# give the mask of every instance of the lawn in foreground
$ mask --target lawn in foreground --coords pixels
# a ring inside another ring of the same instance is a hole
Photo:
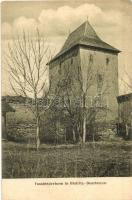
[[[132,176],[132,155],[131,157],[132,149],[132,142],[120,141],[118,142],[106,142],[88,143],[84,146],[78,145],[61,145],[55,146],[42,144],[38,153],[35,149],[35,146],[31,145],[14,143],[12,142],[3,142],[3,164],[2,162],[3,168],[3,178],[34,178],[67,177],[108,177],[117,176],[115,177]]]

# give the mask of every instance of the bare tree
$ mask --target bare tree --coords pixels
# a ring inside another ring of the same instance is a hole
[[[90,54],[88,66],[86,66],[86,60],[84,57],[83,61],[82,66],[83,64],[86,70],[86,77],[84,81],[84,78],[81,76],[83,76],[81,70],[81,66],[80,68],[80,72],[81,72],[79,77],[78,79],[81,87],[82,101],[82,131],[83,129],[82,139],[84,144],[86,140],[86,132],[87,116],[87,110],[86,101],[88,93],[89,88],[93,85],[95,78],[96,74],[93,71],[92,67],[93,61],[93,59]]]
[[[105,76],[105,68],[101,75],[97,72],[93,70],[93,57],[92,59],[90,55],[88,62],[87,64],[87,59],[84,58],[81,64],[83,65],[86,71],[85,72],[85,77],[83,77],[82,70],[81,66],[79,61],[76,61],[74,65],[74,71],[72,74],[73,68],[73,66],[69,63],[68,63],[63,66],[64,74],[65,74],[63,80],[59,81],[61,82],[60,87],[61,87],[60,91],[63,91],[61,95],[59,96],[62,96],[64,100],[64,106],[68,113],[71,120],[73,131],[73,141],[77,141],[76,134],[76,132],[81,139],[80,135],[82,135],[82,142],[85,143],[86,139],[86,130],[87,122],[88,120],[90,124],[94,123],[97,115],[100,111],[106,112],[108,110],[106,106],[107,105],[100,105],[102,100],[102,96],[107,93],[109,85],[105,84],[104,78]],[[100,79],[97,84],[99,89],[97,90],[99,90],[95,97],[89,105],[88,104],[87,100],[88,100],[89,91],[90,87],[96,84],[96,79]],[[77,96],[76,89],[78,86],[79,92],[78,90],[79,97],[77,100]],[[73,101],[74,98],[74,103]]]
[[[41,113],[45,111],[43,106],[43,110],[39,105],[39,98],[44,98],[46,97],[48,93],[47,76],[48,69],[46,63],[48,60],[49,51],[49,47],[46,43],[46,42],[45,38],[41,36],[39,31],[37,28],[35,37],[31,37],[28,33],[27,35],[23,30],[23,32],[22,36],[18,35],[17,37],[18,38],[13,40],[13,45],[9,44],[8,46],[9,54],[6,55],[6,63],[8,64],[10,71],[9,70],[10,76],[10,83],[12,88],[16,95],[21,95],[27,98],[31,97],[33,99],[32,103],[28,104],[34,115],[36,120],[36,146],[37,150],[38,150],[40,143],[40,119]]]
[[[74,73],[74,77],[71,71],[72,66],[65,67],[65,69],[66,77],[71,80],[73,80],[72,85],[70,88],[65,90],[66,92],[66,94],[65,94],[68,98],[67,104],[65,101],[65,103],[66,107],[71,117],[74,124],[73,123],[73,127],[77,127],[78,125],[78,129],[80,132],[82,127],[82,140],[84,144],[86,140],[86,130],[87,112],[86,102],[88,90],[94,82],[93,83],[95,75],[93,72],[92,67],[92,62],[91,58],[89,59],[88,68],[86,65],[86,75],[85,80],[83,79],[82,74],[82,70],[80,64],[79,60],[78,62],[77,60]],[[81,105],[72,105],[72,101],[71,98],[73,98],[78,101],[76,98],[75,87],[76,87],[76,83],[78,83],[79,91],[80,91],[79,94],[80,98],[79,99],[80,102],[77,102]],[[85,65],[86,61],[84,58],[82,65]],[[74,136],[76,134],[73,134],[73,138]],[[73,131],[74,133],[74,128]],[[79,136],[80,138],[80,133]]]
[[[128,73],[125,69],[123,74],[124,76],[120,78],[121,81],[126,88],[127,86],[127,90],[128,90],[132,91],[132,77],[131,77],[129,73],[128,75]],[[124,77],[125,77],[125,78],[124,79]],[[126,91],[125,90],[125,92],[126,92]]]
[[[122,85],[124,88],[124,93],[132,92],[132,79],[131,74],[129,74],[125,68],[124,66],[123,77],[120,78],[120,80],[123,85]],[[127,137],[129,134],[129,127],[131,130],[130,126],[131,127],[130,123],[128,123],[128,119],[130,118],[126,118],[126,117],[122,119],[122,123],[119,123],[119,129],[124,129],[125,129],[126,135]],[[120,111],[118,111],[122,113],[118,114],[123,116],[123,113]],[[120,131],[122,130],[118,130]]]
[[[68,122],[72,129],[72,138],[74,143],[78,141],[79,137],[80,119],[80,113],[81,115],[80,108],[81,110],[80,105],[77,105],[77,101],[76,103],[77,97],[74,88],[74,84],[73,86],[74,80],[72,72],[71,74],[72,68],[72,66],[69,63],[65,64],[64,64],[63,68],[64,76],[61,77],[58,84],[59,89],[59,93],[60,101],[63,102],[59,105],[62,105],[62,109],[67,116],[70,120]],[[77,73],[73,74],[76,75],[76,74]]]

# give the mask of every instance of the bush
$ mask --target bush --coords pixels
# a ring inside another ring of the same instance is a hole
[[[9,141],[20,142],[20,143],[27,142],[27,138],[25,133],[21,132],[18,131],[17,128],[12,128],[14,129],[8,130],[7,134],[7,138]]]

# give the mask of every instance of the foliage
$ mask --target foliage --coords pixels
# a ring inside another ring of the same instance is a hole
[[[30,141],[35,142],[35,126],[31,124],[30,126],[30,123],[26,129],[25,126],[21,124],[22,125],[15,125],[7,129],[7,138],[10,142],[11,141],[22,143],[28,143]]]

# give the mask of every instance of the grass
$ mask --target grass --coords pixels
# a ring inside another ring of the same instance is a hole
[[[14,143],[12,142],[3,142],[3,178],[36,178],[65,177],[110,177],[114,176],[118,177],[131,176],[132,174],[132,155],[131,157],[132,149],[132,142],[123,141],[115,142],[98,142],[93,145],[92,143],[88,143],[84,146],[76,145],[59,145],[57,146],[42,144],[38,152],[35,150],[35,146],[31,145]]]

